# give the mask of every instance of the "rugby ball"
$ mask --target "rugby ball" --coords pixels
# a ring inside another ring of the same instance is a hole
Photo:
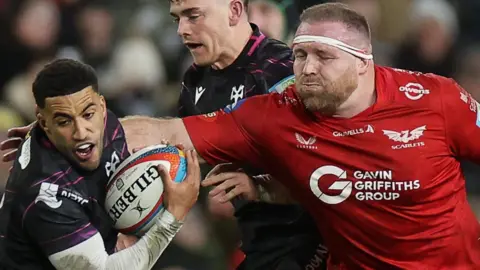
[[[184,152],[175,146],[155,145],[140,150],[130,156],[122,162],[112,175],[107,185],[107,191],[105,203],[105,208],[108,214],[114,222],[114,226],[120,233],[142,236],[155,222],[155,218],[164,206],[163,201],[163,183],[157,168],[157,164],[162,164],[170,174],[171,179],[176,182],[180,182],[185,179],[187,166]]]

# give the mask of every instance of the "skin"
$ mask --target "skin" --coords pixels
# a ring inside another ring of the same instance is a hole
[[[178,24],[177,34],[182,38],[183,42],[189,49],[195,63],[200,66],[211,66],[215,69],[222,69],[233,63],[234,60],[238,57],[251,36],[252,30],[249,24],[245,8],[241,0],[175,0],[170,2],[170,14]],[[191,44],[201,44],[200,48],[191,48]]]
[[[374,68],[373,61],[360,59],[335,47],[315,42],[307,42],[294,45],[293,49],[295,57],[294,66],[294,72],[296,80],[296,91],[308,110],[328,116],[347,117],[352,117],[366,109],[375,102],[374,79]],[[369,39],[356,30],[347,28],[342,22],[317,21],[315,22],[302,22],[297,29],[296,36],[303,35],[309,35],[330,37],[364,50],[370,53],[371,47]]]
[[[106,104],[104,98],[96,92],[89,86],[75,93],[66,96],[50,97],[45,99],[45,107],[39,109],[37,116],[38,123],[45,132],[47,136],[54,146],[66,157],[81,168],[90,171],[98,168],[103,150],[103,146],[104,124],[106,112]],[[86,142],[94,144],[91,157],[85,160],[80,157],[75,153],[78,146]]]

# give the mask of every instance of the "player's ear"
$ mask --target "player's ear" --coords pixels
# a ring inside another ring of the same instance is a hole
[[[369,68],[370,63],[373,63],[369,60],[363,59],[358,59],[357,64],[357,70],[359,75],[363,75],[364,74],[368,71],[368,66]]]
[[[48,127],[46,125],[46,119],[43,113],[43,111],[42,109],[38,109],[38,111],[36,115],[37,121],[37,122],[42,129],[47,133],[48,133]]]
[[[234,0],[230,2],[229,21],[230,26],[234,26],[238,24],[243,16],[246,16],[246,10],[242,0]]]
[[[103,114],[106,115],[107,108],[106,105],[106,101],[103,95],[98,94],[99,102],[101,109]]]

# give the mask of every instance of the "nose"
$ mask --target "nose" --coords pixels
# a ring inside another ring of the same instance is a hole
[[[191,30],[190,26],[188,22],[189,21],[182,18],[180,18],[178,24],[177,30],[177,34],[182,37],[186,36],[191,34]]]
[[[315,57],[307,56],[304,67],[303,66],[303,71],[302,71],[304,75],[316,75],[318,72],[318,61],[313,58]]]
[[[79,141],[83,141],[87,138],[88,132],[88,130],[85,121],[80,120],[76,120],[75,123],[73,137],[74,140]]]

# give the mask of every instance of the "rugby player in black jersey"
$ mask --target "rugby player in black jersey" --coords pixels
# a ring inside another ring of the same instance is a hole
[[[257,26],[248,22],[247,13],[248,0],[171,0],[170,5],[170,13],[178,24],[178,33],[191,53],[194,63],[184,75],[179,102],[179,116],[183,117],[213,112],[230,104],[234,105],[242,99],[256,95],[264,94],[274,91],[281,91],[294,82],[292,51],[286,44],[269,38],[260,32]],[[235,199],[233,203],[242,236],[242,250],[247,256],[238,269],[320,269],[324,267],[325,249],[322,244],[314,223],[300,206],[294,204],[286,205],[261,203]],[[246,173],[236,172],[230,182],[249,181]],[[209,174],[215,177],[232,177],[232,174],[223,174],[221,167]],[[218,194],[210,201],[215,203],[218,196],[223,194]],[[263,108],[258,108],[260,115]]]
[[[150,269],[182,225],[184,217],[197,199],[200,179],[200,168],[195,154],[187,151],[188,175],[184,182],[177,184],[170,180],[168,174],[159,168],[165,187],[166,209],[161,211],[154,226],[133,245],[118,252],[114,253],[118,233],[112,228],[112,222],[103,207],[105,198],[107,180],[123,159],[129,155],[123,129],[115,115],[107,110],[104,99],[98,92],[97,76],[90,66],[71,60],[61,59],[48,64],[38,74],[33,84],[33,93],[39,109],[38,120],[20,147],[0,205],[0,269],[14,270],[19,269],[122,269],[129,270]]]

